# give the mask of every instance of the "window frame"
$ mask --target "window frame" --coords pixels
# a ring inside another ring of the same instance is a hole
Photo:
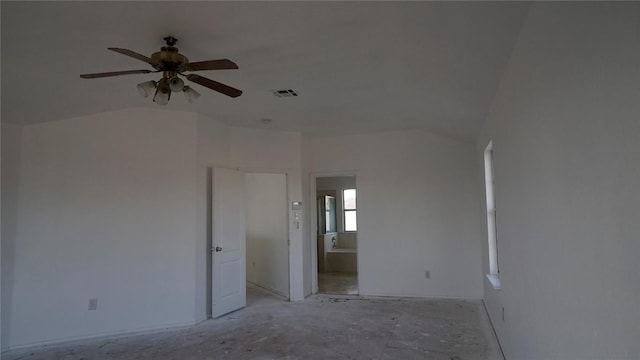
[[[495,289],[501,289],[501,284],[498,277],[500,273],[498,251],[497,218],[497,209],[495,195],[495,166],[493,146],[493,141],[490,141],[484,151],[485,194],[487,221],[487,237],[488,247],[489,269],[487,277]]]
[[[354,233],[358,231],[357,228],[358,228],[357,223],[357,189],[355,188],[349,188],[347,189],[342,189],[342,199],[343,227],[343,231],[345,232]],[[355,207],[351,209],[347,209],[346,206],[346,199],[345,192],[351,190],[353,190],[355,194],[356,202],[356,203]],[[346,221],[346,216],[347,212],[352,212],[355,214],[356,222],[355,226],[355,230],[347,230]]]

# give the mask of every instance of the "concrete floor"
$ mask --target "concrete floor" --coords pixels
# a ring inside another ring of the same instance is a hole
[[[143,335],[97,339],[14,351],[2,354],[3,360],[34,359],[174,359],[186,360],[217,359],[401,359],[405,360],[416,359],[502,359],[499,348],[490,327],[482,303],[477,301],[362,298],[355,296],[315,295],[302,302],[291,303],[283,301],[255,287],[248,287],[248,306],[244,309],[215,320],[210,320],[192,327]]]
[[[333,294],[356,295],[358,294],[357,274],[347,273],[330,272],[328,273],[318,273],[318,289],[320,294]]]

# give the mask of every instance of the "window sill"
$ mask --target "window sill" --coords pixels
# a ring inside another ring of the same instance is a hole
[[[351,248],[333,248],[335,249],[327,250],[327,253],[357,253],[357,249]]]
[[[486,277],[491,284],[495,290],[501,290],[501,282],[498,276],[499,275],[491,274],[486,274]]]

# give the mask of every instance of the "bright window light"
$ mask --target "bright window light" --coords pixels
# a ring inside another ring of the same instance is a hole
[[[356,189],[344,189],[343,192],[343,198],[344,220],[344,231],[347,232],[351,231],[353,232],[357,231],[356,201]]]

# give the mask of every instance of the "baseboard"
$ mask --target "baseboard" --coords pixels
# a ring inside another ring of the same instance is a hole
[[[198,325],[203,322],[209,319],[210,318],[206,315],[204,316],[199,318],[195,320],[194,324],[192,325],[194,326]]]
[[[1,352],[37,347],[70,343],[87,340],[113,339],[127,336],[151,334],[171,330],[177,330],[182,328],[186,328],[194,326],[206,320],[206,317],[194,321],[171,323],[165,324],[126,330],[121,330],[117,331],[100,333],[83,336],[75,336],[43,341],[9,346],[2,348]]]
[[[362,297],[373,298],[402,299],[433,300],[453,300],[476,301],[483,301],[482,297],[472,297],[458,296],[436,295],[412,294],[396,294],[380,292],[364,292],[360,291],[358,295]]]
[[[282,300],[286,301],[290,300],[288,299],[290,298],[281,293],[271,289],[258,284],[247,280],[246,282],[251,285],[256,287],[282,299]]]
[[[493,332],[495,338],[499,349],[503,359],[507,359],[504,353],[500,339],[493,324],[493,323],[483,298],[482,303],[483,307],[491,328]]]

